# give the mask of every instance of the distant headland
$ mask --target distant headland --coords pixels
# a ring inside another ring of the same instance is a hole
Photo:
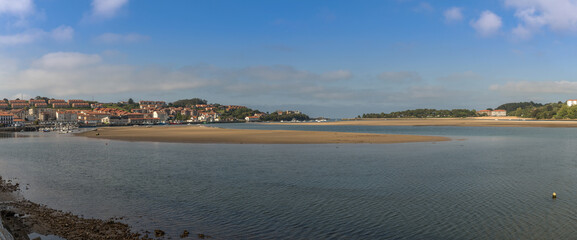
[[[544,104],[532,102],[519,102],[503,104],[494,109],[488,108],[484,110],[454,109],[450,110],[424,109],[417,109],[386,113],[366,113],[357,117],[359,119],[386,118],[460,118],[483,117],[515,117],[539,120],[558,120],[577,119],[577,100],[568,100],[564,102],[550,103]]]

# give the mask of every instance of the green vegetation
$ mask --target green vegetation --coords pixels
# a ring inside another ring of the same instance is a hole
[[[39,96],[37,96],[33,99],[38,100],[44,100],[47,104],[50,99],[51,101],[51,98]],[[52,99],[54,99],[53,97]]]
[[[496,108],[498,110],[506,110],[507,112],[511,112],[515,111],[520,108],[523,109],[531,109],[541,107],[544,105],[539,103],[534,103],[532,100],[531,102],[527,102],[509,103],[503,104]]]
[[[541,104],[530,102],[533,104],[521,103],[517,103],[518,107],[512,111],[508,111],[508,116],[516,116],[525,118],[546,119],[577,119],[577,106],[568,107],[565,103],[560,102],[556,103]]]
[[[277,112],[273,112],[273,113],[260,117],[261,122],[262,121],[293,121],[291,120],[306,121],[311,119],[308,115],[301,113],[291,113],[279,115]]]
[[[244,119],[248,116],[253,116],[258,113],[262,113],[259,111],[244,107],[245,108],[238,108],[233,110],[227,111],[223,108],[219,109],[219,113],[223,119]]]
[[[476,110],[460,109],[447,110],[427,109],[416,109],[414,110],[409,110],[396,112],[386,113],[373,113],[363,114],[361,118],[456,118],[473,117],[477,116]]]
[[[577,105],[569,107],[564,102],[550,103],[545,104],[537,103],[530,101],[532,102],[519,102],[503,104],[496,108],[496,110],[507,110],[507,116],[513,116],[525,118],[544,119],[577,119]],[[480,116],[478,115],[475,110],[459,109],[447,110],[425,109],[416,109],[397,112],[385,113],[368,113],[358,117],[365,118],[447,118],[470,117]]]
[[[170,107],[192,107],[199,104],[204,105],[208,104],[207,103],[207,100],[202,99],[198,98],[193,98],[191,99],[186,99],[178,100],[168,105]]]
[[[182,115],[181,113],[177,113],[174,119],[175,120],[185,121],[190,119],[190,116]]]
[[[141,107],[139,105],[138,103],[128,104],[122,103],[118,102],[120,103],[113,103],[103,104],[102,106],[106,108],[110,108],[122,110],[129,112],[133,109],[137,109]]]

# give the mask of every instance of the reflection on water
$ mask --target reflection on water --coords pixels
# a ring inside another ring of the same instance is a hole
[[[29,133],[35,138],[15,138],[0,140],[0,176],[19,179],[21,185],[30,184],[30,190],[24,190],[25,197],[49,206],[91,217],[107,218],[126,215],[126,221],[138,230],[163,229],[175,239],[185,229],[193,233],[205,233],[217,239],[553,239],[570,239],[576,234],[577,198],[577,129],[507,128],[451,128],[419,127],[423,133],[435,132],[445,136],[465,137],[469,140],[436,143],[376,144],[271,145],[142,143],[88,139],[61,134]],[[373,132],[402,131],[397,128],[361,128]],[[557,192],[559,198],[551,200],[551,192]]]
[[[0,138],[12,138],[23,137],[23,135],[20,135],[16,133],[12,132],[0,132]]]
[[[15,134],[11,133],[0,132],[0,138],[11,138],[15,136],[13,135]]]

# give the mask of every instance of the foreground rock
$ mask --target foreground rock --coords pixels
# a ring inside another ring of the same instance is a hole
[[[59,237],[70,240],[98,240],[102,239],[113,240],[138,240],[161,239],[173,239],[162,230],[155,230],[154,233],[146,232],[142,234],[131,231],[130,226],[121,222],[117,222],[112,219],[108,220],[82,218],[69,212],[52,209],[44,205],[37,204],[22,198],[16,194],[19,190],[19,184],[14,183],[10,180],[3,180],[0,175],[0,215],[1,219],[0,232],[0,239],[6,238],[10,240],[12,236],[14,240],[30,240],[29,235],[35,233],[46,236],[50,235]],[[191,239],[186,229],[179,237]],[[198,240],[212,237],[202,234],[198,234]],[[4,234],[6,229],[9,233]]]
[[[97,219],[85,219],[69,213],[55,210],[43,205],[37,204],[21,198],[16,197],[13,193],[19,190],[18,184],[14,184],[10,181],[4,181],[0,176],[0,213],[4,227],[7,229],[16,240],[29,240],[28,234],[37,233],[44,235],[52,235],[71,240],[80,239],[152,239],[147,236],[142,236],[138,233],[131,232],[130,227],[126,224],[113,221],[108,221]]]
[[[98,219],[84,219],[72,214],[56,210],[25,200],[4,204],[8,207],[2,211],[2,218],[6,229],[11,232],[15,239],[27,239],[27,235],[33,232],[39,233],[43,235],[53,235],[62,237],[70,240],[75,239],[150,239],[146,237],[142,237],[137,233],[132,233],[129,226],[125,224],[113,221],[106,221]]]

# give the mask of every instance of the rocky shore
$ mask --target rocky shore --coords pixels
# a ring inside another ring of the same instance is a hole
[[[49,208],[49,207],[32,202],[18,196],[19,184],[14,183],[10,180],[4,180],[0,176],[0,209],[1,221],[3,226],[15,240],[30,240],[29,235],[35,233],[46,236],[52,235],[71,240],[101,239],[136,240],[161,239],[171,239],[171,236],[166,236],[162,230],[154,230],[154,232],[137,233],[132,231],[129,225],[117,221],[118,219],[111,219],[107,220],[82,218],[69,212],[65,212]],[[207,236],[200,234],[194,236],[185,230],[180,237],[189,239],[198,238],[207,238]],[[0,238],[4,238],[10,240],[10,236],[4,236],[0,230]],[[31,240],[41,240],[40,236]]]

